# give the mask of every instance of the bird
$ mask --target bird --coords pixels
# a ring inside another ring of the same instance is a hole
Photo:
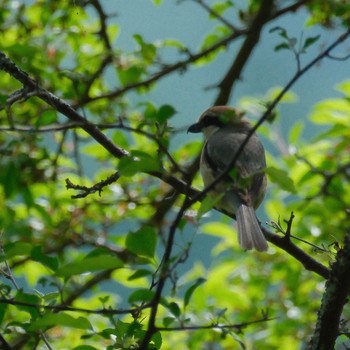
[[[214,187],[208,194],[214,199],[215,207],[228,213],[235,215],[237,223],[238,241],[241,248],[248,250],[254,249],[260,252],[268,250],[268,244],[257,219],[255,212],[263,200],[267,186],[267,180],[264,171],[266,164],[264,147],[254,131],[247,142],[234,163],[232,169],[227,171],[238,151],[252,129],[252,126],[241,110],[227,106],[214,106],[204,111],[200,116],[197,122],[189,127],[187,132],[204,134],[204,143],[201,154],[200,163],[200,171],[205,187],[209,186],[219,175],[226,171],[227,173]]]

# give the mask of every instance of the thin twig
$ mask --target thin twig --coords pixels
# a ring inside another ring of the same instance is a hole
[[[19,285],[18,285],[10,267],[6,259],[4,261],[6,271],[0,271],[4,274],[5,278],[9,279],[17,291],[21,290],[20,289]],[[0,252],[2,256],[6,256],[2,244],[0,246]]]
[[[160,268],[159,278],[157,284],[154,296],[151,302],[151,309],[148,324],[147,330],[140,346],[139,350],[148,350],[148,345],[152,337],[157,330],[156,323],[156,318],[158,309],[165,283],[169,274],[168,266],[170,261],[174,243],[175,234],[182,218],[185,212],[189,206],[190,201],[188,196],[185,196],[181,207],[170,227],[167,241]]]
[[[291,233],[292,224],[295,217],[294,213],[292,211],[290,217],[290,219],[289,220],[285,220],[286,225],[287,223],[287,228],[285,232],[285,237],[288,239],[290,239]]]
[[[218,329],[222,330],[227,329],[235,329],[240,331],[241,330],[251,325],[265,322],[274,320],[277,318],[269,318],[263,317],[263,318],[253,321],[236,324],[213,324],[198,326],[195,325],[191,326],[168,327],[157,327],[158,332],[159,331],[184,331],[189,330],[187,331],[206,330],[213,330]]]
[[[307,254],[304,250],[300,248],[296,245],[290,240],[286,240],[284,236],[280,236],[275,234],[263,227],[262,226],[262,230],[267,240],[283,250],[293,257],[303,265],[305,269],[314,272],[319,275],[323,277],[324,279],[328,279],[330,271],[328,268]]]
[[[106,308],[100,309],[91,309],[72,307],[64,305],[48,305],[36,304],[17,300],[11,299],[0,298],[0,304],[4,304],[22,306],[38,309],[38,310],[42,309],[54,311],[61,311],[78,312],[90,314],[105,315],[121,315],[132,314],[139,311],[140,307],[136,308],[124,309],[111,309],[113,308],[105,309]],[[146,304],[141,307],[144,309],[151,307],[149,304]]]
[[[196,3],[197,3],[203,8],[211,15],[216,18],[225,25],[229,28],[234,32],[238,30],[234,25],[225,19],[225,18],[215,11],[202,0],[191,0],[193,1]]]
[[[72,199],[84,198],[91,194],[98,192],[100,196],[102,192],[104,187],[108,186],[117,181],[120,177],[119,172],[115,172],[115,173],[111,175],[106,179],[99,182],[90,187],[75,184],[74,185],[68,177],[65,181],[67,190],[68,189],[72,189],[80,191],[80,193],[71,196]]]

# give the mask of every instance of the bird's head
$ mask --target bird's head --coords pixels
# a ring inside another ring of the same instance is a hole
[[[234,108],[226,106],[216,106],[210,108],[203,112],[196,123],[192,125],[188,128],[187,132],[198,133],[202,131],[206,138],[207,138],[215,132],[223,127],[249,125],[248,121],[244,117],[244,113]]]

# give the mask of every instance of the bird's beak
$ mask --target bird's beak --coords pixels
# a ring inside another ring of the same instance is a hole
[[[196,123],[192,125],[188,128],[187,133],[198,133],[202,131],[202,125],[200,123]]]

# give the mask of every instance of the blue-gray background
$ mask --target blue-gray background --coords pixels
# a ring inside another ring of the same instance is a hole
[[[173,0],[164,0],[161,6],[155,6],[151,0],[129,0],[115,1],[105,0],[104,5],[107,12],[117,14],[109,21],[117,23],[120,27],[120,31],[116,45],[123,50],[132,51],[137,47],[132,35],[139,32],[146,41],[153,41],[169,38],[174,38],[180,40],[194,52],[198,50],[203,38],[218,22],[209,19],[206,11],[193,1],[189,0],[180,2]],[[242,79],[235,88],[229,104],[234,105],[244,96],[262,96],[272,87],[285,85],[295,72],[296,68],[296,63],[292,54],[285,50],[275,53],[274,48],[282,39],[275,33],[267,32],[272,28],[278,25],[286,29],[289,35],[297,38],[321,35],[319,41],[310,49],[306,55],[302,55],[302,62],[307,63],[323,48],[337,38],[340,32],[333,30],[323,30],[319,25],[311,28],[305,26],[308,16],[304,10],[296,13],[286,15],[266,26],[260,41],[243,72]],[[209,66],[191,69],[183,75],[175,73],[160,81],[157,87],[151,93],[152,100],[159,105],[167,103],[173,105],[179,111],[173,122],[176,126],[187,125],[196,119],[201,112],[213,103],[217,93],[216,89],[204,89],[220,81],[231,64],[239,47],[240,41],[228,46],[227,52],[221,52],[216,60]],[[350,77],[350,61],[342,62],[326,59],[318,66],[314,68],[305,75],[293,86],[292,90],[299,98],[297,103],[282,106],[282,124],[286,129],[293,124],[296,119],[305,119],[314,104],[325,98],[339,95],[334,89],[334,85]],[[245,1],[235,1],[236,6],[225,15],[226,19],[240,26],[234,19],[237,8],[245,8]],[[287,6],[291,1],[284,1],[282,5]],[[176,61],[176,57],[169,55],[169,59]]]

